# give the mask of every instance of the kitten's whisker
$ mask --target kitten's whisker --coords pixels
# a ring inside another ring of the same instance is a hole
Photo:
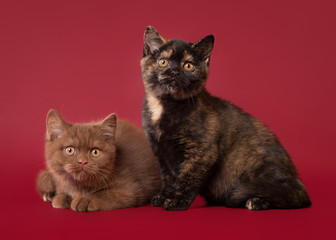
[[[196,104],[192,95],[189,89],[187,87],[186,89],[194,105],[196,105]],[[188,101],[189,103],[189,98]]]
[[[40,162],[42,163],[37,163],[28,167],[29,169],[33,169],[43,167],[45,168],[46,166],[45,162]]]

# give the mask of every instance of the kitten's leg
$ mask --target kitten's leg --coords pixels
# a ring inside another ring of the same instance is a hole
[[[271,208],[284,209],[302,208],[307,207],[311,205],[310,199],[308,195],[302,182],[298,178],[294,177],[285,177],[280,180],[275,178],[271,178],[260,180],[254,184],[254,192],[256,192],[256,196],[263,196],[259,198],[249,199],[247,202],[247,207],[252,206],[252,210],[259,210]],[[266,198],[270,205],[265,208],[267,204],[264,203]]]
[[[44,170],[40,172],[37,178],[36,187],[39,194],[43,199],[46,202],[52,202],[52,200],[56,192],[56,188],[54,180],[51,174],[47,171]]]
[[[166,190],[170,188],[165,187],[171,184],[170,183],[172,182],[172,177],[171,177],[169,172],[164,170],[168,169],[167,168],[161,165],[160,168],[161,172],[160,174],[162,182],[162,186],[160,192],[158,193],[152,198],[151,203],[153,206],[158,207],[162,207],[165,201],[168,197],[170,195],[168,191]]]
[[[164,204],[168,205],[168,202],[172,205],[176,202],[171,199],[176,197],[174,196],[177,195],[181,195],[183,191],[178,189],[182,188],[181,187],[180,184],[181,184],[179,179],[177,178],[176,173],[172,173],[168,166],[165,163],[165,161],[161,161],[160,164],[160,174],[162,182],[162,186],[160,192],[155,195],[151,200],[151,204],[156,207],[162,207],[167,210]],[[185,210],[189,207],[184,207],[180,210]],[[182,205],[189,205],[192,203],[188,204],[189,203],[185,204]],[[179,210],[181,209],[170,209],[173,210]],[[191,202],[192,202],[194,198],[190,197],[192,198]]]
[[[64,193],[58,191],[52,200],[52,206],[55,208],[65,209],[66,208],[70,208],[71,197]]]
[[[187,153],[184,155],[185,159],[181,165],[180,170],[177,177],[172,179],[172,180],[166,187],[166,191],[168,195],[162,207],[166,210],[187,210],[196,197],[205,181],[210,169],[216,161],[216,145],[203,150],[201,149],[189,149],[189,154]]]
[[[240,184],[241,187],[235,189],[234,194],[231,195],[231,198],[227,199],[224,205],[228,207],[243,207],[243,203],[248,210],[264,210],[272,208],[281,209],[288,209],[308,207],[311,203],[308,195],[304,188],[304,186],[301,181],[294,177],[286,177],[288,178],[283,178],[279,183],[279,179],[272,178],[264,179],[259,179],[255,182],[251,182],[243,184]]]

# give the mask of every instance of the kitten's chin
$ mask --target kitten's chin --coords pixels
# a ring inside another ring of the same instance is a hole
[[[177,92],[179,89],[179,84],[177,79],[164,78],[160,78],[162,79],[158,79],[160,80],[158,81],[162,89],[168,92]]]
[[[78,172],[72,174],[73,178],[78,181],[82,181],[88,178],[89,176],[89,174],[84,170],[82,170]]]
[[[90,175],[89,171],[87,169],[79,167],[77,167],[73,166],[69,164],[64,167],[65,171],[72,176],[75,180],[80,181],[87,179]]]
[[[166,97],[181,98],[182,96],[181,92],[182,93],[183,92],[180,88],[177,82],[177,81],[166,79],[162,79],[160,82],[159,86],[156,86],[156,90],[155,88],[154,91],[158,97]]]
[[[164,86],[158,91],[157,92],[157,96],[160,97],[166,97],[175,99],[179,100],[192,98],[196,95],[197,95],[199,91],[194,91],[187,89],[180,89],[179,87],[165,86]]]
[[[155,87],[156,88],[152,90],[155,92],[158,97],[169,97],[180,100],[185,99],[193,98],[194,97],[201,92],[204,86],[204,84],[195,85],[195,83],[193,86],[187,83],[186,83],[182,84],[187,80],[175,79],[167,78],[163,78],[159,80],[160,84]]]

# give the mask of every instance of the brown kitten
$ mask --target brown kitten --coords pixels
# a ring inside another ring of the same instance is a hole
[[[195,43],[186,42],[181,40],[169,40],[162,37],[154,28],[149,26],[145,31],[144,42],[144,55],[141,61],[142,75],[146,94],[143,106],[143,127],[152,148],[157,157],[163,182],[161,191],[152,199],[152,205],[162,207],[166,210],[187,210],[197,194],[203,195],[209,205],[223,205],[229,207],[246,207],[252,210],[260,210],[272,208],[300,208],[310,206],[311,202],[303,184],[298,177],[297,172],[290,157],[277,138],[265,125],[228,101],[212,96],[204,87],[208,76],[210,57],[214,42],[214,36],[210,35]]]
[[[160,189],[161,183],[155,158],[145,138],[143,132],[126,121],[118,120],[115,114],[111,114],[101,122],[89,124],[69,124],[54,110],[50,110],[47,116],[46,149],[46,157],[47,171],[41,171],[37,179],[37,191],[44,200],[51,202],[54,208],[70,208],[76,212],[95,211],[142,206],[148,204],[153,196]]]

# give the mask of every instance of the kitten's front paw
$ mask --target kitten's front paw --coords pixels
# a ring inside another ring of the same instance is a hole
[[[166,199],[163,205],[163,209],[165,210],[174,211],[178,211],[187,210],[190,206],[192,202],[191,200],[185,199],[175,199],[169,198],[167,199]]]
[[[81,196],[82,197],[77,197],[72,200],[71,205],[71,209],[77,212],[84,212],[99,211],[99,203],[97,199],[91,197]]]
[[[52,201],[55,195],[55,192],[46,192],[48,193],[44,193],[43,192],[42,197],[45,203],[46,202],[52,203]]]
[[[162,207],[166,199],[167,198],[163,197],[160,193],[158,194],[152,198],[151,203],[153,206],[158,207]]]
[[[266,200],[258,198],[250,198],[252,199],[248,199],[246,203],[246,208],[250,210],[264,210],[268,209],[270,204]]]
[[[66,195],[61,193],[62,194],[56,194],[52,200],[51,202],[53,207],[56,208],[64,209],[69,208],[70,208],[70,201],[71,201],[69,196]]]

